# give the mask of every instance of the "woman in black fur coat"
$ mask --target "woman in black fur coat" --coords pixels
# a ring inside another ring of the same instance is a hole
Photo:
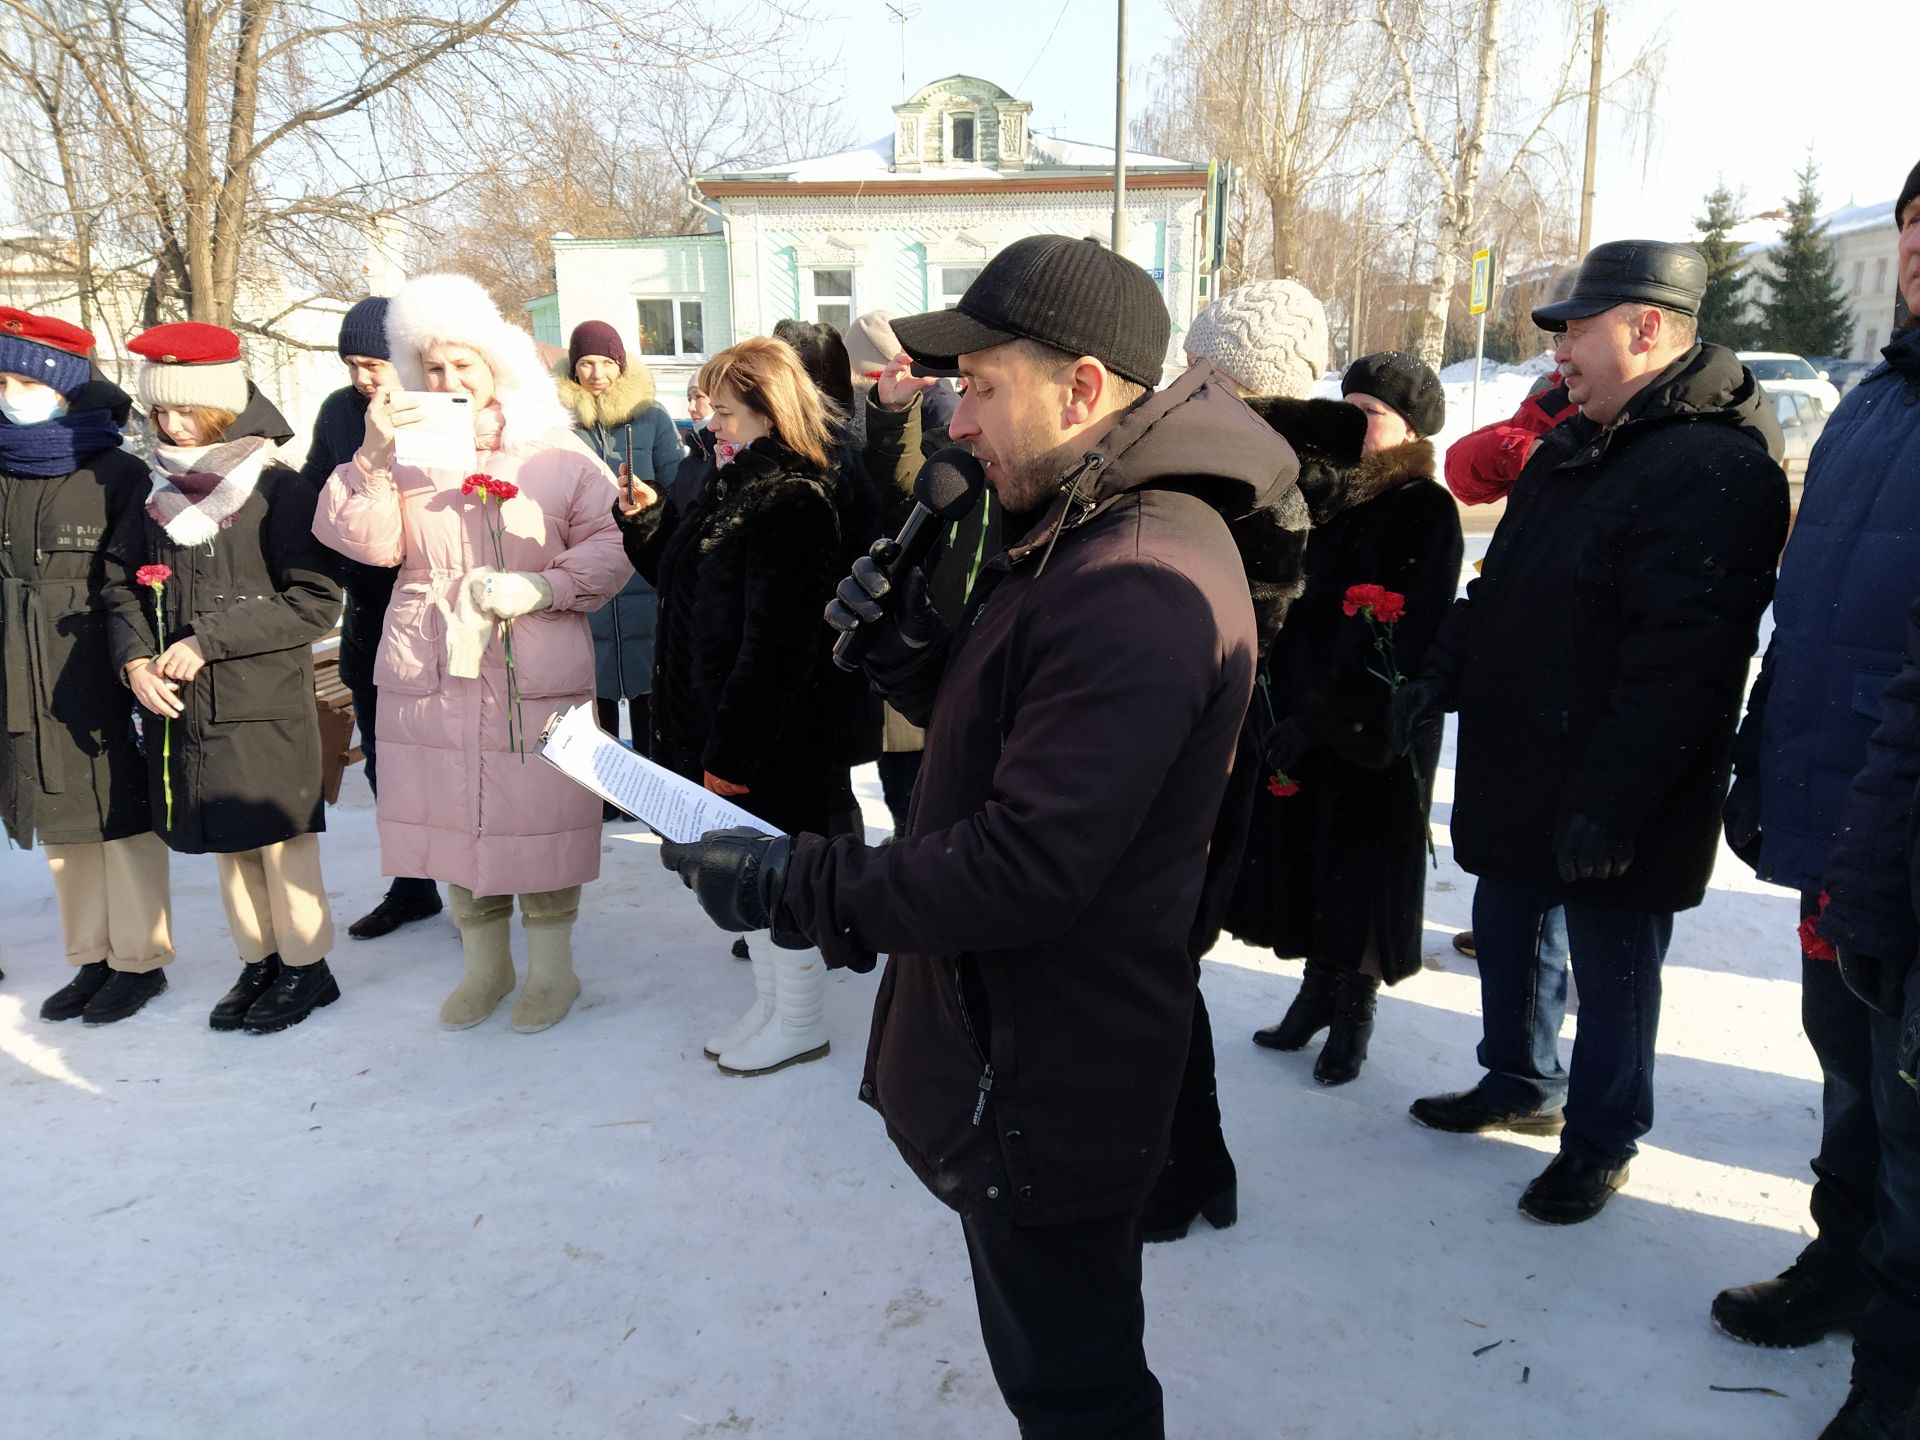
[[[671,492],[646,508],[616,511],[629,559],[659,593],[652,714],[654,759],[788,833],[825,833],[846,768],[835,740],[833,670],[823,613],[844,568],[835,495],[830,415],[790,346],[756,337],[708,360],[698,380],[713,406],[708,426],[725,460],[682,510]],[[817,955],[759,947],[752,956],[759,999],[744,1018],[708,1041],[707,1050],[729,1073],[762,1073],[827,1053],[822,1013],[824,973]]]
[[[1399,982],[1420,970],[1430,802],[1442,730],[1433,722],[1416,734],[1410,758],[1387,743],[1390,691],[1372,626],[1344,608],[1349,587],[1374,584],[1404,597],[1404,616],[1393,627],[1394,662],[1402,675],[1415,676],[1458,587],[1463,542],[1455,503],[1438,481],[1431,435],[1443,425],[1445,400],[1433,372],[1410,356],[1378,356],[1349,367],[1343,386],[1348,400],[1249,400],[1301,456],[1301,488],[1311,515],[1306,585],[1270,653],[1254,708],[1266,722],[1262,748],[1268,774],[1299,786],[1294,794],[1258,790],[1246,852],[1226,924],[1239,939],[1307,960],[1304,982],[1284,1020],[1254,1037],[1268,1048],[1299,1050],[1323,1027],[1331,1030],[1313,1074],[1324,1085],[1356,1079],[1368,1051],[1379,984]],[[1386,402],[1358,386],[1388,391]]]

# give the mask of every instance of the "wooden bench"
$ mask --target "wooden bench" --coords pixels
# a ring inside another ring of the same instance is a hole
[[[321,740],[323,795],[326,804],[337,804],[345,768],[364,759],[361,748],[354,743],[355,721],[352,696],[339,674],[340,630],[336,627],[313,646],[316,708]]]

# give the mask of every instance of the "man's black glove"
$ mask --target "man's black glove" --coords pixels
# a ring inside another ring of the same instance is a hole
[[[885,691],[890,682],[910,672],[947,629],[930,602],[925,574],[918,567],[910,568],[896,587],[889,581],[886,568],[898,548],[891,539],[876,540],[867,555],[856,560],[849,575],[841,581],[824,614],[828,626],[840,634],[866,629],[868,637],[862,663],[872,680]]]
[[[1409,750],[1416,731],[1428,720],[1444,712],[1445,682],[1437,677],[1427,676],[1403,684],[1391,697],[1388,720],[1388,741],[1392,754],[1398,755]]]
[[[1617,835],[1592,817],[1577,813],[1566,816],[1557,824],[1554,837],[1554,850],[1560,876],[1563,881],[1613,879],[1625,874],[1634,860],[1634,837]]]
[[[772,837],[750,828],[738,827],[709,832],[690,844],[662,841],[661,856],[664,867],[678,873],[686,887],[693,890],[703,910],[722,929],[737,933],[769,929],[775,943],[787,948],[807,948],[806,940],[780,921],[790,847],[788,836]]]
[[[1904,1016],[1906,967],[1894,964],[1852,948],[1836,947],[1839,968],[1844,981],[1855,996],[1880,1013],[1898,1018]]]
[[[1749,868],[1757,868],[1762,840],[1760,793],[1757,780],[1736,776],[1723,805],[1723,827],[1729,849]]]
[[[1288,774],[1315,743],[1304,727],[1297,719],[1290,717],[1277,721],[1261,739],[1261,757],[1269,767],[1282,774]]]

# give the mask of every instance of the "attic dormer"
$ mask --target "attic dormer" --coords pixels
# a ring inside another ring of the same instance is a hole
[[[1021,102],[991,82],[972,76],[954,76],[929,84],[894,109],[896,128],[893,170],[898,173],[934,172],[955,168],[991,168],[1010,173],[1025,169],[1029,102]]]

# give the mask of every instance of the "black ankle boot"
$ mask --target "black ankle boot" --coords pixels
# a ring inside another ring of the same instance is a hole
[[[87,1003],[81,1017],[84,1024],[92,1026],[116,1023],[135,1014],[152,998],[166,989],[169,983],[163,968],[143,972],[111,971],[107,980]]]
[[[1745,1343],[1774,1348],[1793,1348],[1811,1344],[1836,1331],[1851,1332],[1871,1296],[1871,1283],[1851,1255],[1837,1261],[1816,1241],[1788,1269],[1772,1279],[1719,1292],[1711,1306],[1712,1321],[1722,1332]]]
[[[1256,1032],[1253,1042],[1264,1047],[1285,1051],[1296,1051],[1304,1047],[1318,1031],[1332,1024],[1341,970],[1329,962],[1308,958],[1300,989],[1282,1020],[1273,1026]]]
[[[245,964],[237,982],[212,1010],[209,1024],[214,1030],[231,1031],[241,1028],[251,1007],[278,979],[282,970],[281,958],[276,952],[259,961]]]
[[[307,966],[282,965],[279,976],[246,1012],[243,1023],[249,1033],[259,1034],[276,1032],[302,1022],[313,1010],[336,1002],[341,994],[324,958]]]
[[[105,959],[78,966],[67,984],[44,1001],[40,1010],[40,1017],[43,1021],[58,1022],[79,1017],[97,992],[105,985],[110,977],[110,969]]]
[[[1358,1077],[1368,1053],[1370,1039],[1374,1028],[1379,980],[1361,971],[1341,971],[1333,1016],[1327,1040],[1316,1062],[1313,1074],[1317,1083],[1329,1086],[1349,1083]]]

